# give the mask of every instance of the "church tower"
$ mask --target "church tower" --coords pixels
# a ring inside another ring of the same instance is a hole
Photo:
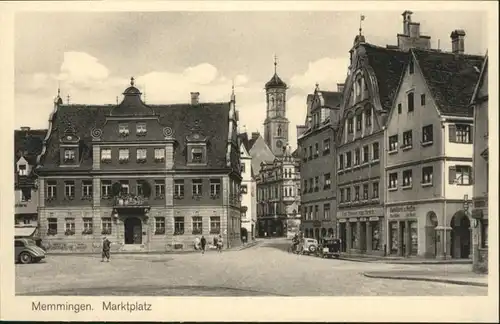
[[[280,78],[277,74],[277,64],[275,56],[274,69],[274,76],[265,84],[266,98],[266,118],[264,122],[264,139],[266,143],[275,156],[279,157],[283,155],[284,149],[288,143],[289,137],[288,129],[289,121],[286,117],[286,95],[287,85]]]

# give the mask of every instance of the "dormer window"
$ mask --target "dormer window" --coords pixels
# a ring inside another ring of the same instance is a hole
[[[191,162],[194,163],[203,163],[203,150],[200,148],[192,148],[191,151]]]
[[[127,149],[120,149],[119,152],[119,162],[121,163],[125,163],[129,161],[129,150]]]
[[[74,162],[75,160],[75,150],[73,149],[65,149],[64,152],[64,162]]]
[[[187,144],[187,164],[196,165],[203,165],[207,163],[207,137],[203,137],[196,133],[193,134],[186,137]]]
[[[101,161],[105,163],[109,163],[111,160],[112,155],[111,150],[112,149],[102,149],[101,152]]]
[[[147,132],[146,123],[137,123],[136,128],[136,135],[138,136],[142,136],[146,135]]]
[[[128,124],[119,124],[119,135],[122,136],[127,136],[129,135],[129,131]]]
[[[18,171],[20,176],[27,176],[27,166],[24,164],[18,166]]]

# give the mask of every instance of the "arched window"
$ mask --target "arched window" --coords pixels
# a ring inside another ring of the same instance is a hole
[[[277,132],[277,136],[282,136],[282,131],[281,126],[282,125],[278,126]]]

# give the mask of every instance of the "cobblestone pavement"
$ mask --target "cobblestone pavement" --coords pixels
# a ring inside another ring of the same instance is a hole
[[[334,296],[338,295],[351,296],[412,296],[429,295],[468,296],[487,295],[487,288],[439,283],[366,278],[361,273],[368,271],[421,270],[443,267],[456,269],[469,265],[403,265],[354,262],[297,255],[285,252],[290,242],[283,240],[266,240],[256,246],[240,251],[227,251],[220,254],[212,251],[202,255],[197,253],[173,255],[113,255],[110,263],[100,263],[100,255],[60,255],[48,256],[46,261],[40,264],[16,265],[16,293],[24,295],[47,295],[128,296],[138,295],[149,296]]]

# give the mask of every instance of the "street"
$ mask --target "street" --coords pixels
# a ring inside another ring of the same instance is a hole
[[[327,259],[292,254],[285,251],[291,242],[283,239],[265,240],[257,245],[240,251],[226,251],[220,254],[210,251],[204,255],[197,253],[149,255],[142,254],[132,255],[116,254],[111,256],[111,263],[101,263],[100,255],[48,255],[46,261],[40,264],[16,265],[16,295],[71,295],[94,296],[340,296],[470,296],[487,295],[487,288],[431,282],[366,278],[362,273],[366,271],[388,271],[406,269],[418,270],[433,267],[469,267],[469,265],[407,265],[357,262]]]

